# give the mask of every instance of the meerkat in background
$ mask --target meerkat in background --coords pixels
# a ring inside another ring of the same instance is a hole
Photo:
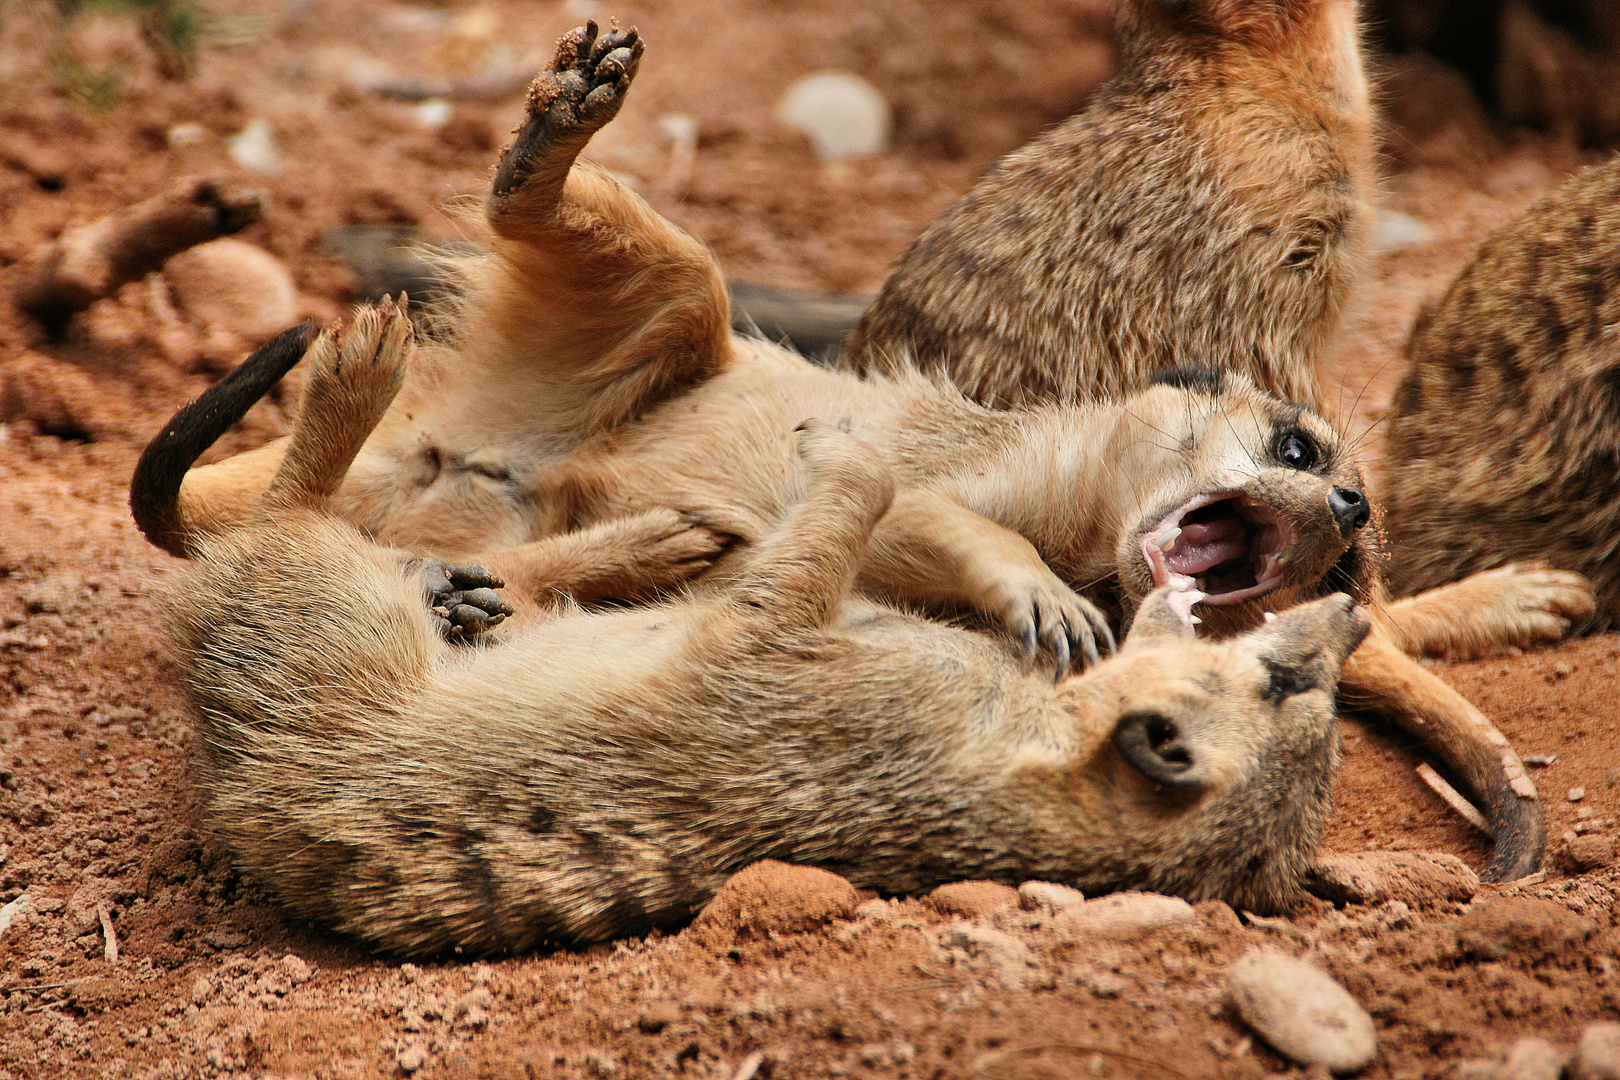
[[[1041,644],[1059,678],[1075,653],[1095,662],[1111,631],[1155,588],[1182,576],[1203,580],[1199,615],[1217,636],[1261,626],[1263,614],[1345,588],[1366,594],[1376,581],[1376,553],[1358,473],[1347,444],[1322,417],[1261,392],[1240,375],[1174,371],[1130,400],[994,412],[916,373],[868,381],[819,368],[769,343],[732,336],[722,281],[710,255],[601,170],[574,159],[624,99],[642,46],[634,31],[600,35],[590,26],[563,38],[554,66],[535,81],[526,122],[498,167],[487,209],[491,253],[461,264],[465,281],[445,339],[428,343],[395,401],[360,450],[334,498],[338,514],[384,544],[489,565],[522,597],[643,597],[701,574],[716,580],[733,573],[803,496],[790,431],[804,416],[819,415],[862,438],[894,472],[898,492],[863,552],[860,587],[881,598],[975,613],[1033,654]],[[1467,783],[1489,809],[1498,841],[1488,876],[1510,878],[1534,870],[1542,852],[1542,821],[1534,789],[1504,738],[1456,692],[1375,635],[1353,657],[1342,689],[1425,740]],[[256,506],[285,453],[285,441],[191,472],[193,426],[219,404],[207,396],[148,447],[135,486],[174,495],[133,504],[146,535],[177,553],[192,538],[234,529]],[[647,550],[650,569],[627,583],[577,570],[578,531],[613,529],[625,546]],[[243,367],[262,392],[280,372],[257,357]],[[1481,636],[1496,632],[1488,608],[1473,620]]]
[[[1489,237],[1435,306],[1422,314],[1408,342],[1408,367],[1394,396],[1388,420],[1383,469],[1392,590],[1411,594],[1527,558],[1580,572],[1593,582],[1597,604],[1583,628],[1607,629],[1620,624],[1620,158],[1582,172]]]
[[[540,617],[482,649],[457,648],[440,640],[412,558],[373,543],[332,511],[346,468],[402,383],[411,333],[402,313],[388,308],[363,314],[340,341],[330,332],[315,342],[305,395],[286,454],[260,505],[218,536],[186,538],[197,559],[164,599],[180,668],[201,726],[199,775],[211,821],[240,866],[294,912],[398,955],[476,954],[607,940],[683,924],[733,871],[764,857],[823,867],[882,893],[916,893],[957,878],[1065,881],[1092,892],[1135,887],[1273,912],[1298,897],[1328,810],[1337,747],[1334,696],[1341,664],[1367,632],[1367,616],[1342,594],[1297,607],[1257,630],[1219,643],[1197,639],[1189,618],[1198,594],[1164,588],[1147,597],[1119,656],[1057,686],[1026,673],[1013,651],[989,638],[847,596],[894,486],[878,456],[832,426],[807,421],[794,436],[807,474],[803,500],[745,556],[729,583],[690,598],[617,613]],[[175,496],[135,484],[138,505]]]
[[[1364,260],[1375,185],[1373,115],[1360,53],[1355,0],[1122,0],[1116,9],[1120,68],[1087,109],[1004,159],[910,246],[851,338],[841,364],[856,372],[893,372],[912,365],[944,373],[971,398],[997,407],[1053,400],[1115,399],[1142,389],[1159,370],[1193,364],[1244,374],[1265,390],[1333,416],[1317,381],[1316,364]]]

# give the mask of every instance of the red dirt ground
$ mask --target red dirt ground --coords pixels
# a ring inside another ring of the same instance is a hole
[[[1048,913],[1024,911],[1000,888],[859,906],[832,884],[769,868],[728,890],[729,903],[678,935],[482,964],[394,965],[281,916],[211,840],[188,774],[189,725],[147,591],[174,562],[145,544],[127,518],[124,489],[137,452],[174,408],[208,384],[203,333],[177,350],[136,284],[88,312],[64,342],[50,343],[9,305],[20,261],[68,224],[120,207],[192,172],[234,172],[222,139],[257,117],[271,122],[284,162],[266,219],[242,235],[288,263],[308,314],[334,318],[352,302],[350,274],[320,253],[318,230],[342,223],[401,223],[452,236],[446,202],[477,193],[521,98],[458,103],[442,129],[423,130],[407,105],[355,89],[343,77],[368,56],[414,74],[465,75],[493,56],[515,63],[600,7],[585,1],[407,8],[366,0],[307,0],[219,9],[254,17],[247,45],[206,55],[191,83],[164,83],[127,18],[85,14],[64,32],[41,7],[13,0],[0,18],[0,420],[0,600],[0,903],[29,892],[36,910],[0,935],[0,1079],[92,1077],[437,1077],[1304,1076],[1250,1036],[1223,999],[1224,966],[1256,943],[1311,957],[1373,1012],[1382,1048],[1367,1077],[1436,1076],[1530,1034],[1567,1049],[1587,1021],[1620,1018],[1615,867],[1576,871],[1563,853],[1576,833],[1613,837],[1620,810],[1620,635],[1606,634],[1530,655],[1441,668],[1525,752],[1557,757],[1534,773],[1545,797],[1551,853],[1547,880],[1455,903],[1312,906],[1288,920],[1245,920],[1222,904],[1200,904],[1195,920],[1134,940],[1101,940]],[[890,259],[992,159],[1079,105],[1109,66],[1103,0],[802,3],[641,0],[615,9],[653,43],[629,107],[591,151],[706,242],[737,279],[835,292],[875,289]],[[1405,61],[1387,66],[1389,207],[1424,221],[1429,239],[1380,256],[1332,367],[1372,454],[1406,326],[1483,236],[1586,159],[1574,147],[1492,127],[1446,70]],[[1486,844],[1416,779],[1412,743],[1349,718],[1329,851],[1443,851],[1482,867]],[[823,166],[769,115],[776,96],[798,74],[829,65],[864,71],[898,106],[895,150],[857,166]],[[65,41],[91,66],[121,66],[123,101],[98,111],[63,94]],[[657,118],[674,111],[695,117],[702,136],[689,183],[673,169]],[[275,402],[259,406],[218,452],[242,449],[286,428]],[[797,887],[838,916],[804,929],[766,902]],[[171,150],[166,133],[182,121],[203,125],[197,144]],[[1470,919],[1502,950],[1470,946]],[[120,952],[107,959],[103,912]]]

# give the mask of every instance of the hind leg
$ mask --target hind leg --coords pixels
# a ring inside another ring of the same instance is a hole
[[[644,46],[636,30],[599,34],[593,22],[562,37],[555,59],[530,88],[524,122],[500,162],[486,209],[496,255],[475,271],[469,286],[469,351],[541,376],[548,396],[569,402],[569,409],[555,411],[577,436],[621,422],[669,390],[706,378],[724,366],[730,355],[729,304],[721,277],[707,251],[601,169],[575,160],[592,135],[616,115],[634,78]]]
[[[1464,660],[1560,641],[1574,625],[1586,620],[1596,608],[1591,583],[1581,575],[1526,562],[1479,572],[1455,582],[1383,605],[1380,618],[1387,623],[1394,638],[1408,654]]]

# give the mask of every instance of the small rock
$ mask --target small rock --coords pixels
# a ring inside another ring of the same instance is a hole
[[[1458,953],[1465,959],[1492,961],[1513,960],[1532,964],[1577,947],[1596,931],[1593,921],[1576,916],[1560,903],[1537,898],[1499,898],[1486,903],[1477,903],[1456,922],[1454,932]]]
[[[1117,998],[1128,985],[1125,979],[1116,973],[1110,971],[1087,968],[1078,968],[1070,975],[1074,982],[1085,987],[1095,996],[1101,998]]]
[[[1588,1025],[1583,1032],[1569,1066],[1569,1080],[1620,1080],[1620,1023],[1602,1022]]]
[[[1530,1037],[1517,1040],[1509,1049],[1505,1059],[1498,1068],[1498,1077],[1502,1080],[1559,1080],[1563,1073],[1566,1055],[1562,1054],[1548,1042],[1538,1038]]]
[[[1165,928],[1194,921],[1197,915],[1192,906],[1182,899],[1149,893],[1125,892],[1087,901],[1062,911],[1059,923],[1066,931],[1091,934],[1118,940],[1131,940],[1143,937]]]
[[[1587,833],[1571,838],[1559,852],[1556,860],[1561,869],[1577,874],[1605,868],[1613,864],[1616,859],[1616,845],[1613,838],[1596,833]]]
[[[178,149],[202,145],[210,141],[213,137],[211,132],[202,124],[194,122],[183,122],[171,126],[166,133],[166,140],[171,148]]]
[[[192,1002],[200,1007],[206,1004],[213,993],[213,986],[205,977],[199,976],[194,981],[190,990],[190,998]]]
[[[223,238],[196,246],[168,260],[162,272],[182,310],[199,324],[211,330],[224,330],[238,335],[255,345],[268,341],[298,321],[298,294],[290,271],[277,257],[259,247],[233,238]]]
[[[1526,755],[1520,759],[1525,766],[1542,767],[1546,767],[1551,765],[1557,761],[1558,754],[1541,754],[1539,753]]]
[[[741,870],[726,881],[692,924],[701,933],[719,932],[739,940],[763,938],[771,934],[796,934],[813,930],[834,920],[851,918],[861,897],[845,878],[816,868],[795,866],[765,859]]]
[[[1311,965],[1269,949],[1256,949],[1239,958],[1228,972],[1228,989],[1242,1019],[1280,1053],[1305,1066],[1322,1065],[1337,1075],[1353,1074],[1367,1067],[1376,1056],[1377,1040],[1372,1018],[1353,997],[1328,975]]]
[[[1478,890],[1479,878],[1465,863],[1450,854],[1431,852],[1371,852],[1350,854],[1327,854],[1319,856],[1306,885],[1312,893],[1335,903],[1375,906],[1396,899],[1413,907],[1427,907],[1470,900]]]
[[[971,881],[947,884],[938,887],[922,899],[922,903],[940,914],[968,918],[986,918],[1002,910],[1017,906],[1020,902],[1020,893],[1008,886],[991,882]]]
[[[480,1028],[488,1023],[490,1010],[493,1006],[493,997],[485,987],[477,987],[458,999],[452,1010],[452,1025],[459,1029]]]
[[[411,111],[418,126],[429,131],[436,131],[444,127],[453,116],[454,108],[451,103],[441,98],[428,98],[416,104]]]
[[[1384,210],[1378,215],[1372,243],[1375,250],[1382,252],[1400,250],[1425,243],[1434,237],[1433,230],[1420,219],[1398,211]]]
[[[860,76],[847,71],[827,70],[806,75],[789,86],[778,103],[776,115],[781,122],[803,133],[809,138],[818,157],[824,161],[881,153],[887,149],[893,122],[891,106],[881,92]]]
[[[643,1034],[658,1034],[670,1025],[680,1021],[680,1012],[674,1005],[667,1003],[651,1003],[642,1009],[637,1019],[637,1027]]]
[[[1028,911],[1043,911],[1049,913],[1057,913],[1080,907],[1085,903],[1085,898],[1079,890],[1067,886],[1037,881],[1030,881],[1022,884],[1017,890],[1020,907]]]
[[[250,170],[265,175],[276,175],[282,171],[283,166],[272,128],[267,120],[260,118],[251,121],[239,132],[227,139],[227,151],[232,160]]]
[[[1569,790],[1567,796],[1568,800],[1573,803],[1578,802],[1585,798],[1586,792],[1585,787],[1574,787]]]
[[[288,953],[278,961],[278,967],[293,985],[300,985],[313,977],[313,967],[295,954]]]
[[[396,1052],[395,1058],[396,1064],[401,1072],[408,1074],[414,1073],[423,1067],[427,1062],[427,1051],[422,1044],[415,1042],[410,1042],[399,1048]]]

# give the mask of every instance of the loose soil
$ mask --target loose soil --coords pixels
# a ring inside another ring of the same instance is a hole
[[[1310,905],[1287,920],[1261,920],[1205,903],[1191,921],[1132,940],[1099,939],[997,887],[897,901],[849,899],[846,887],[770,866],[735,884],[700,923],[677,935],[487,963],[395,964],[283,917],[213,841],[187,769],[191,730],[148,593],[175,563],[143,542],[127,517],[124,488],[140,445],[225,362],[204,330],[169,319],[139,283],[91,309],[61,342],[48,341],[9,305],[21,260],[68,224],[111,211],[193,172],[237,173],[223,140],[256,118],[269,121],[282,157],[267,218],[242,235],[291,267],[307,315],[336,318],[353,302],[351,273],[321,253],[319,230],[339,224],[410,224],[438,237],[456,236],[454,204],[477,194],[520,105],[520,88],[489,102],[458,100],[443,127],[424,128],[413,107],[354,86],[379,60],[408,75],[450,78],[538,61],[558,32],[602,10],[585,1],[408,7],[358,0],[216,4],[251,40],[233,51],[208,52],[190,83],[164,82],[130,19],[91,12],[64,29],[42,7],[14,0],[0,18],[0,420],[0,601],[0,903],[28,893],[35,910],[0,933],[0,1077],[424,1077],[1303,1076],[1248,1033],[1224,999],[1224,966],[1256,944],[1307,956],[1339,979],[1375,1016],[1381,1052],[1366,1076],[1437,1076],[1530,1034],[1567,1049],[1587,1021],[1620,1018],[1615,867],[1579,870],[1570,841],[1613,834],[1620,811],[1620,634],[1598,636],[1527,655],[1440,667],[1539,767],[1552,854],[1545,880],[1428,904]],[[639,0],[614,12],[644,28],[653,45],[629,106],[591,152],[713,248],[733,278],[836,293],[876,289],[890,260],[994,158],[1080,105],[1110,66],[1103,0],[805,3]],[[1388,207],[1423,222],[1427,238],[1381,254],[1330,367],[1349,417],[1373,458],[1406,327],[1485,235],[1590,157],[1570,145],[1491,126],[1455,73],[1424,61],[1386,61]],[[1445,851],[1481,868],[1487,844],[1415,778],[1412,741],[1348,717],[1328,851]],[[834,65],[866,73],[898,107],[894,151],[860,164],[824,165],[770,117],[774,99],[797,74]],[[215,454],[240,450],[286,430],[280,398],[260,405]],[[674,112],[696,119],[701,140],[688,177],[658,123]],[[94,90],[83,71],[120,71],[120,100]],[[179,149],[168,134],[180,123],[201,125]]]

